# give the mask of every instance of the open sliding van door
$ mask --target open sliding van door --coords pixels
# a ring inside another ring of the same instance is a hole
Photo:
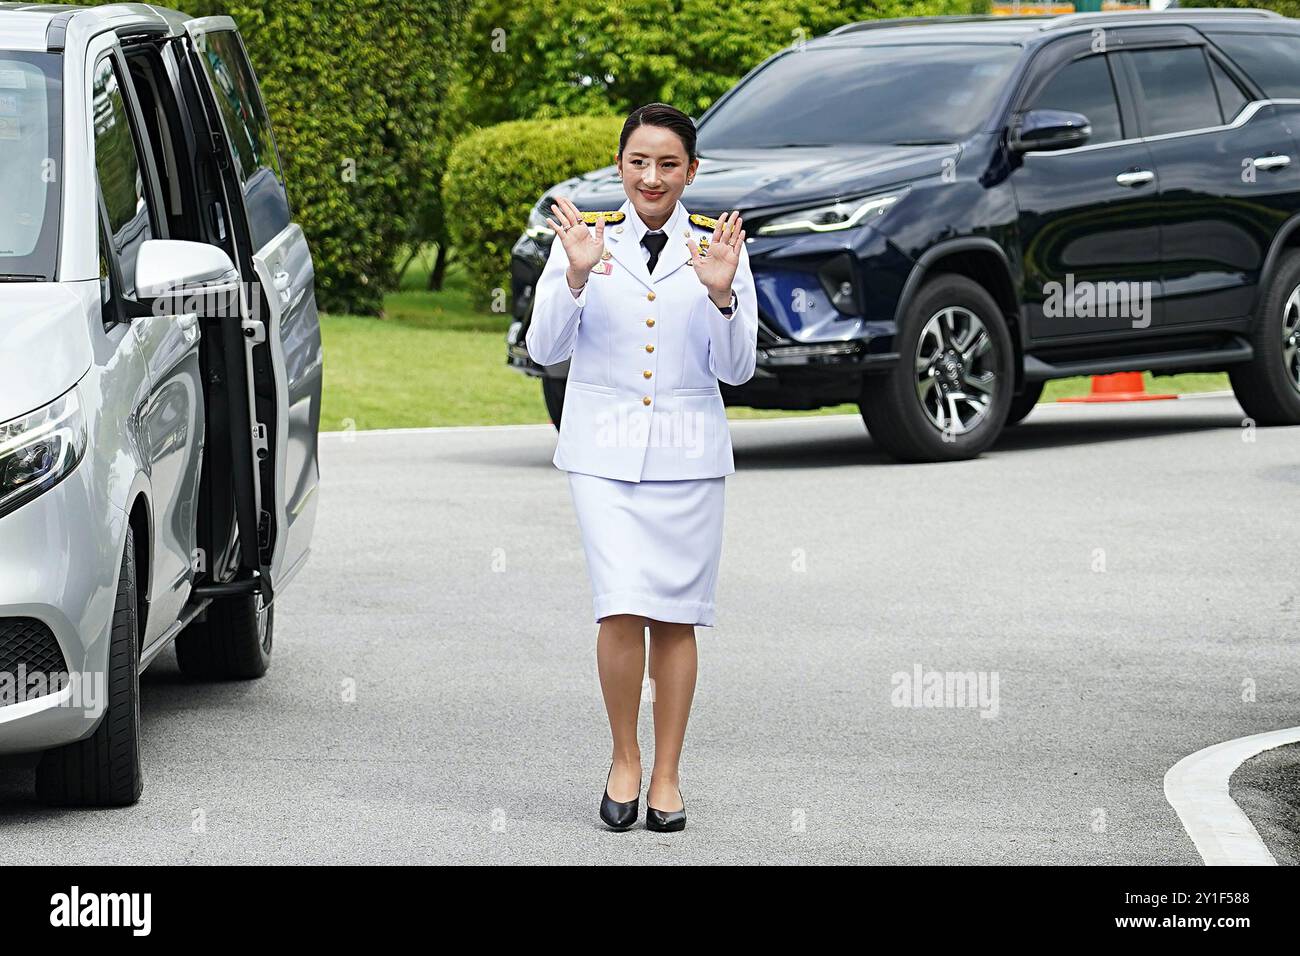
[[[252,512],[257,515],[257,562],[266,599],[288,582],[307,559],[314,525],[319,477],[317,438],[321,408],[322,354],[312,258],[302,229],[292,221],[285,182],[265,104],[241,38],[229,17],[207,17],[186,22],[186,52],[206,115],[212,150],[221,169],[244,286],[240,304],[244,362],[247,370],[250,456],[237,456],[251,472]],[[241,543],[247,563],[248,547],[241,530]]]

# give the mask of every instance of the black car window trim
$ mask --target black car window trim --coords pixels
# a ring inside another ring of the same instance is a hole
[[[1073,56],[1043,78],[1043,82],[1037,83],[1032,99],[1026,99],[1026,103],[1035,101],[1052,81],[1065,70],[1084,60],[1100,57],[1110,77],[1121,130],[1120,138],[1093,145],[1102,146],[1128,140],[1130,131],[1134,129],[1136,121],[1132,106],[1128,100],[1130,92],[1114,62],[1111,54],[1082,51]],[[1073,150],[1046,151],[1049,152],[1070,152]],[[1027,110],[1021,109],[1021,114]]]
[[[107,207],[102,191],[96,182],[97,217],[100,249],[108,268],[110,293],[108,307],[110,314],[103,316],[105,332],[118,325],[129,325],[134,318],[149,315],[151,310],[135,298],[126,295],[122,278],[119,255],[115,240],[110,231]]]
[[[1300,35],[1294,30],[1272,30],[1265,32],[1255,29],[1234,29],[1235,25],[1230,25],[1226,28],[1207,24],[1203,28],[1206,32],[1207,45],[1221,65],[1225,66],[1242,87],[1251,93],[1252,98],[1284,104],[1293,103],[1295,98],[1269,98],[1263,89],[1243,67],[1237,63],[1226,50],[1216,45],[1216,38],[1220,36],[1269,38],[1283,35],[1300,41]]]
[[[230,16],[217,15],[188,20],[186,26],[189,43],[185,49],[196,82],[204,86],[205,92],[201,97],[205,109],[216,108],[215,127],[226,141],[226,151],[236,173],[235,179],[239,185],[239,194],[245,208],[245,218],[247,222],[246,184],[245,172],[241,169],[238,153],[231,141],[232,131],[227,129],[219,107],[214,100],[210,82],[203,67],[195,68],[192,30],[204,35],[228,33],[233,39],[236,54],[247,68],[252,81],[253,92],[267,120],[266,131],[277,166],[273,173],[283,193],[288,218],[286,228],[296,222],[293,205],[289,195],[288,176],[284,162],[279,150],[264,91],[241,34],[234,20]],[[207,117],[207,126],[213,127],[212,117]]]
[[[1152,140],[1194,132],[1204,132],[1228,127],[1229,123],[1223,119],[1221,106],[1215,86],[1204,44],[1203,42],[1162,46],[1163,50],[1197,49],[1200,53],[1206,81],[1210,88],[1211,96],[1215,109],[1219,111],[1219,123],[1162,133],[1146,134],[1150,124],[1150,118],[1146,100],[1141,96],[1135,96],[1138,112],[1139,130],[1145,140]],[[1119,59],[1123,63],[1135,93],[1144,89],[1132,54],[1139,49],[1125,49],[1119,52]],[[1141,52],[1148,52],[1151,48],[1144,48]],[[1245,112],[1244,106],[1241,112]]]
[[[1137,141],[1150,142],[1158,142],[1163,140],[1222,132],[1239,128],[1252,120],[1257,113],[1276,102],[1286,101],[1261,98],[1249,100],[1232,120],[1213,125],[1163,133],[1141,135]],[[1136,74],[1136,68],[1130,57],[1120,56],[1135,91],[1139,86],[1139,80]],[[1146,129],[1146,120],[1144,108],[1139,104],[1139,113],[1140,129]],[[1206,44],[1187,44],[1200,47],[1206,58],[1210,56]],[[1209,75],[1209,65],[1207,61],[1206,68]],[[1214,79],[1210,76],[1211,84]]]
[[[1214,133],[1236,129],[1251,121],[1258,111],[1275,104],[1293,105],[1300,104],[1300,98],[1287,99],[1283,98],[1267,99],[1261,98],[1251,100],[1243,106],[1235,118],[1230,122],[1214,126],[1160,134],[1140,136],[1098,144],[1088,144],[1063,150],[1035,152],[1035,156],[1051,156],[1072,155],[1086,151],[1099,150],[1148,142],[1157,142],[1162,140]],[[1125,70],[1133,70],[1132,64],[1125,62]],[[1127,74],[1124,79],[1132,81]]]
[[[1217,51],[1208,46],[1204,49],[1213,87],[1220,109],[1220,113],[1226,123],[1234,119],[1252,102],[1258,98],[1252,89],[1243,85],[1236,76],[1234,70],[1230,69],[1217,54]],[[1215,67],[1219,68],[1230,83],[1234,85],[1245,101],[1233,116],[1229,117],[1222,95],[1219,82],[1215,77],[1214,71]]]
[[[1212,38],[1207,38],[1206,51],[1208,57],[1225,71],[1237,84],[1247,97],[1248,102],[1261,101],[1270,99],[1264,91],[1243,68],[1236,63],[1226,51],[1214,45]]]
[[[259,250],[254,246],[251,226],[235,157],[228,141],[218,106],[203,67],[197,62],[199,54],[192,35],[187,33],[178,58],[184,62],[182,69],[187,75],[184,82],[192,93],[197,109],[188,115],[198,142],[205,143],[212,165],[212,171],[220,188],[222,208],[227,227],[227,241],[233,251],[232,260],[245,283],[261,285],[252,259]],[[216,16],[186,22],[187,29],[235,29],[233,20],[227,17]]]
[[[1007,129],[1028,109],[1030,104],[1061,70],[1078,60],[1097,55],[1105,56],[1120,110],[1122,132],[1126,138],[1060,150],[1034,151],[1034,156],[1067,156],[1086,151],[1103,149],[1140,142],[1140,138],[1128,136],[1129,130],[1135,130],[1137,121],[1133,95],[1127,76],[1112,60],[1113,52],[1093,50],[1092,35],[1075,33],[1043,45],[1030,57],[1022,74],[1007,102],[1007,106],[998,128]]]
[[[166,222],[158,215],[164,207],[150,145],[141,139],[144,123],[134,88],[131,81],[129,68],[119,50],[109,49],[96,58],[90,74],[92,100],[94,79],[105,59],[113,59],[117,81],[128,113],[128,124],[136,151],[147,194],[150,226],[153,238],[168,238]],[[114,252],[121,252],[114,244]],[[98,189],[98,176],[96,182]]]

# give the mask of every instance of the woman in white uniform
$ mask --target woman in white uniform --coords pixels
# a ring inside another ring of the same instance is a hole
[[[738,212],[716,220],[688,213],[679,198],[698,170],[694,121],[665,103],[635,109],[623,127],[615,158],[627,197],[619,211],[581,213],[568,198],[557,198],[548,222],[557,235],[537,287],[526,344],[532,357],[543,366],[571,359],[554,464],[568,474],[593,592],[599,673],[613,740],[612,760],[599,815],[611,829],[627,829],[637,821],[642,773],[637,721],[646,658],[645,629],[649,627],[655,750],[647,797],[646,827],[660,832],[684,829],[686,816],[679,786],[679,762],[696,679],[695,625],[713,626],[722,537],[725,476],[735,472],[730,435],[717,382],[740,385],[754,375],[758,330],[756,294]]]

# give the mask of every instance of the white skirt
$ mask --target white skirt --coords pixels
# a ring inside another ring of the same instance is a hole
[[[699,479],[627,481],[568,471],[570,486],[592,586],[595,620],[618,613],[641,615],[656,621],[714,626],[716,586],[722,545],[725,476]]]

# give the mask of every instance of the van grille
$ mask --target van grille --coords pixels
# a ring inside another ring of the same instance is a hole
[[[12,680],[18,680],[20,673],[32,674],[37,673],[49,676],[64,673],[66,669],[65,659],[53,633],[43,622],[30,618],[0,618],[0,674],[12,675]]]

